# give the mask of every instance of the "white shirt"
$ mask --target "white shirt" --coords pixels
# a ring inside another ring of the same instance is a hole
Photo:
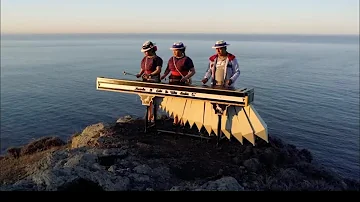
[[[225,70],[226,58],[222,60],[219,57],[217,60],[215,75],[216,84],[214,85],[223,85],[224,83],[224,74]]]

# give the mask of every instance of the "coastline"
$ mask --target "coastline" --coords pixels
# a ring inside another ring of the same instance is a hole
[[[255,146],[245,140],[243,144],[236,141],[221,141],[219,146],[212,140],[206,140],[179,135],[167,134],[143,133],[143,119],[133,119],[129,115],[119,119],[114,123],[100,123],[88,126],[81,133],[75,134],[66,142],[56,137],[44,137],[18,148],[9,148],[5,156],[0,157],[0,191],[66,191],[70,190],[125,191],[207,191],[211,190],[226,191],[359,191],[360,182],[352,179],[346,179],[313,162],[312,154],[306,149],[298,150],[295,145],[287,144],[269,133],[269,144],[259,138]],[[172,121],[163,116],[160,124],[166,124]]]

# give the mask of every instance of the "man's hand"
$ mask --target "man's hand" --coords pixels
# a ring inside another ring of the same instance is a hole
[[[230,79],[226,81],[226,85],[230,86],[230,85],[234,82]]]
[[[208,78],[204,78],[203,80],[202,78],[202,83],[205,84],[208,82]]]
[[[139,78],[141,77],[141,74],[136,74],[136,77]]]
[[[184,77],[179,81],[182,82],[186,82],[187,78],[185,77]]]
[[[150,75],[148,74],[143,74],[143,79],[149,79]]]

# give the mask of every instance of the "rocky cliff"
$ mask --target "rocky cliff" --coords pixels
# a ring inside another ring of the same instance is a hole
[[[340,191],[349,190],[359,191],[360,182],[340,177],[319,165],[313,164],[311,153],[305,149],[299,150],[293,145],[286,144],[270,134],[269,144],[258,139],[256,147],[245,141],[243,145],[238,142],[223,140],[218,147],[215,141],[173,134],[159,134],[151,132],[146,134],[143,131],[143,120],[123,117],[114,124],[108,124],[100,123],[89,126],[80,133],[76,134],[67,142],[55,137],[45,137],[18,148],[9,148],[7,154],[0,159],[1,170],[0,175],[1,191],[8,191],[22,190],[29,191],[71,191],[83,190],[110,191],[161,191],[165,190],[174,191],[199,191],[208,190],[227,191],[300,190],[336,190]],[[165,125],[172,120],[161,119],[160,124]]]

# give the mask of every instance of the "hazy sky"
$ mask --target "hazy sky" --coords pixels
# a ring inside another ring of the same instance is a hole
[[[125,32],[172,33],[258,33],[263,34],[274,33],[297,34],[359,34],[359,0],[215,0],[105,0],[1,0],[1,33],[121,33]]]

